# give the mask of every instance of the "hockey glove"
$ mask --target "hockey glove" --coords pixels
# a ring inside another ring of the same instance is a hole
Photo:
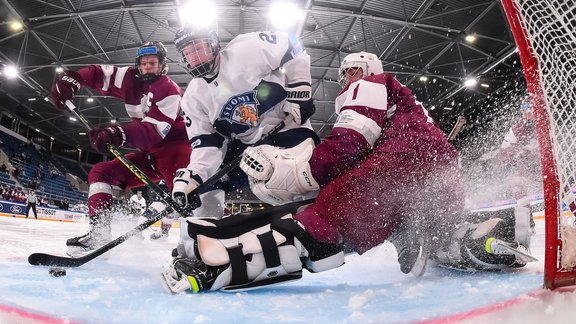
[[[108,152],[107,143],[109,143],[117,147],[123,146],[126,140],[126,136],[124,131],[122,127],[118,125],[112,125],[107,127],[99,129],[94,129],[90,131],[90,141],[92,148],[99,152],[104,154]]]
[[[315,192],[319,189],[319,185],[313,177],[309,161],[312,155],[315,145],[313,139],[309,138],[291,149],[281,149],[268,145],[262,145],[253,147],[249,147],[244,151],[242,160],[239,166],[248,176],[251,190],[260,200],[273,205],[279,205],[299,199]]]
[[[199,208],[201,205],[201,201],[198,193],[192,193],[203,182],[199,175],[193,175],[192,171],[185,168],[177,169],[173,184],[172,197],[175,202],[179,205],[186,208],[193,210]]]
[[[77,72],[68,70],[61,73],[58,78],[54,83],[51,90],[51,98],[55,106],[59,110],[67,110],[65,103],[68,100],[72,101],[76,93],[80,90],[81,86],[80,81],[82,78]]]
[[[287,94],[286,100],[287,102],[283,109],[287,113],[291,114],[294,118],[295,122],[301,125],[307,121],[315,112],[315,106],[311,97],[311,87],[309,83],[301,83],[288,85],[286,90]]]

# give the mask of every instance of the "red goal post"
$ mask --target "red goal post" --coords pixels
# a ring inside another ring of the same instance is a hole
[[[574,219],[576,214],[573,191],[576,187],[576,7],[572,0],[501,0],[517,46],[524,71],[536,121],[537,135],[540,148],[542,171],[544,186],[545,220],[545,252],[544,287],[552,289],[563,286],[576,285],[576,232]],[[566,210],[573,210],[575,214]]]

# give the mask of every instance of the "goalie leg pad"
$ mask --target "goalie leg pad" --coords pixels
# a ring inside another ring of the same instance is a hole
[[[296,245],[302,245],[302,251],[304,251],[306,269],[313,273],[320,272],[336,268],[344,264],[344,249],[343,244],[338,244],[322,242],[315,239],[298,223],[293,220],[290,214],[282,218],[273,224],[273,228],[281,233],[288,236],[292,235]]]
[[[211,219],[187,218],[185,228],[179,249],[180,256],[185,255],[190,259],[201,260],[206,266],[215,268],[226,267],[230,269],[221,273],[222,278],[212,285],[210,290],[220,289],[227,290],[250,289],[300,278],[303,262],[309,271],[318,272],[334,268],[343,264],[344,255],[341,245],[317,242],[288,215],[282,216],[244,218],[246,217],[236,215],[221,220]],[[178,278],[177,274],[171,277]]]

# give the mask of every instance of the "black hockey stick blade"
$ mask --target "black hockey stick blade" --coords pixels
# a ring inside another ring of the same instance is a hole
[[[157,214],[128,232],[90,253],[78,258],[52,255],[43,253],[34,253],[29,256],[28,259],[29,264],[34,265],[50,266],[69,267],[78,267],[95,258],[101,255],[152,225],[173,211],[172,207],[169,207]]]

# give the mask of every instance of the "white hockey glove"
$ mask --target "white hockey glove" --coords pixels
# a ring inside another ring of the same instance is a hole
[[[179,205],[193,210],[201,206],[201,201],[198,193],[192,193],[196,188],[202,184],[202,179],[198,175],[194,175],[190,169],[182,168],[177,170],[173,182],[172,199]]]
[[[277,205],[293,201],[319,189],[319,185],[313,177],[311,171],[310,166],[308,162],[311,157],[315,145],[313,140],[309,138],[304,141],[300,144],[290,149],[280,149],[276,147],[268,145],[263,145],[247,148],[240,163],[240,168],[248,175],[252,192],[260,199],[265,202],[273,205]]]
[[[287,95],[285,104],[283,108],[285,112],[290,114],[294,117],[294,121],[300,125],[306,122],[315,112],[315,106],[312,99],[311,94],[312,93],[310,84],[306,83],[296,83],[298,84],[288,85],[286,89]]]

